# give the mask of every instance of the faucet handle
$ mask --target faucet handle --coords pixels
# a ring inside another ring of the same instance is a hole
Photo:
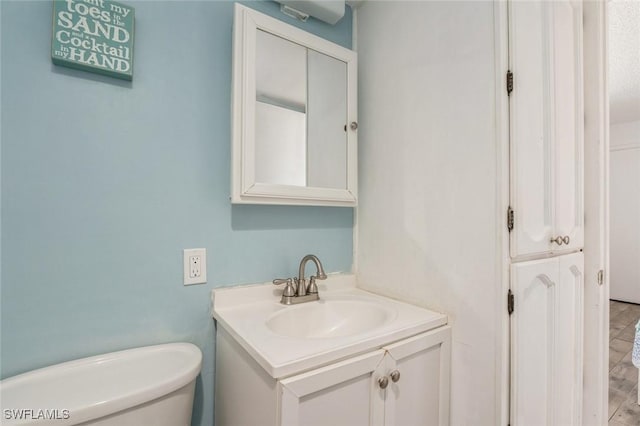
[[[274,279],[273,282],[274,285],[280,285],[285,284],[285,287],[283,291],[283,297],[291,297],[295,296],[296,292],[294,287],[293,284],[293,280],[292,278],[289,278],[285,279]]]
[[[318,288],[316,282],[316,276],[311,276],[310,278],[310,282],[307,288],[307,294],[317,294],[318,292]]]

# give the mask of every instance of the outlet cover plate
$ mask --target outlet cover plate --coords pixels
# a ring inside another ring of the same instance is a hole
[[[206,283],[207,279],[206,260],[206,248],[198,248],[196,249],[183,249],[183,269],[184,285],[201,284]],[[192,273],[192,268],[199,269],[199,275]],[[195,264],[193,263],[199,263],[199,265]]]

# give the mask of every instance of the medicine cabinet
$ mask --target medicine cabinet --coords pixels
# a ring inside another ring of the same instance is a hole
[[[355,52],[256,11],[235,3],[233,54],[232,136],[232,203],[346,206],[355,206],[357,202],[357,58]]]

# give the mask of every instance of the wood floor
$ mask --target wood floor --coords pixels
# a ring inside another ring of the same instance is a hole
[[[640,405],[638,405],[638,369],[633,366],[631,359],[632,350],[635,333],[635,325],[640,319],[640,305],[614,301],[610,301],[610,311],[609,388],[609,426],[640,426]]]

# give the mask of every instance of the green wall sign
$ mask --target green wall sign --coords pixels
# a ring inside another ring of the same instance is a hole
[[[134,14],[134,8],[110,0],[54,0],[53,15],[52,60],[54,64],[96,73],[127,80],[132,80],[133,74]]]

